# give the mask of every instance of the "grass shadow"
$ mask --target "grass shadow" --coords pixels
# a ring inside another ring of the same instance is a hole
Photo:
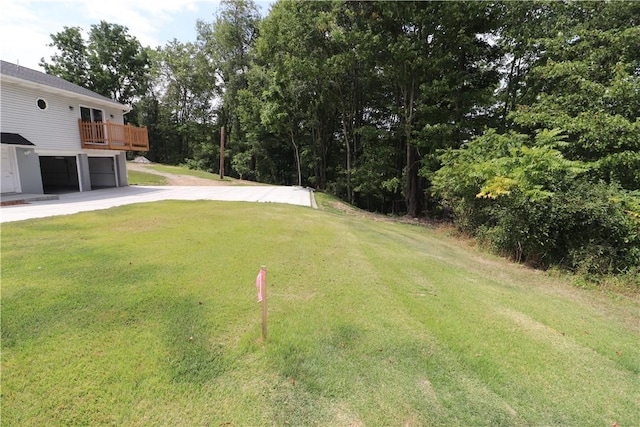
[[[167,366],[170,373],[170,377],[174,383],[182,383],[201,384],[206,383],[222,375],[230,369],[232,365],[230,358],[225,355],[225,347],[212,341],[219,332],[206,322],[203,305],[199,301],[189,298],[177,297],[166,305],[165,345],[168,353]]]

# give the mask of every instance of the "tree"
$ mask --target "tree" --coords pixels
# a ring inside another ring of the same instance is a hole
[[[528,4],[509,3],[503,18],[505,23],[513,22],[519,16],[520,28],[501,26],[500,35],[508,65],[503,91],[497,96],[503,108],[501,132],[491,129],[467,143],[461,149],[448,151],[440,157],[443,166],[433,176],[433,189],[445,207],[451,211],[458,226],[519,261],[545,266],[556,264],[589,273],[632,273],[640,267],[640,200],[634,190],[640,188],[640,137],[638,119],[640,62],[636,46],[640,36],[637,24],[640,8],[633,2],[551,2]]]
[[[502,84],[496,94],[497,121],[496,126],[503,132],[511,128],[513,124],[508,115],[527,99],[530,99],[534,92],[526,83],[526,79],[529,73],[544,52],[538,41],[553,32],[550,25],[554,18],[554,10],[551,2],[505,2],[500,5],[499,26],[494,36],[502,52],[501,69]]]
[[[282,136],[267,120],[263,120],[263,111],[267,104],[268,89],[270,85],[270,77],[262,66],[253,64],[247,75],[248,87],[238,92],[239,103],[238,108],[239,121],[245,135],[246,145],[243,151],[235,153],[232,159],[232,166],[240,174],[240,170],[233,166],[234,162],[244,168],[246,176],[264,182],[279,184],[286,184],[291,183],[292,158],[298,158],[292,151],[292,147],[286,133]]]
[[[48,74],[53,74],[103,95],[119,102],[127,104],[146,93],[149,81],[149,64],[148,49],[142,47],[139,41],[134,37],[129,35],[126,27],[101,21],[98,25],[91,25],[88,41],[83,40],[80,27],[65,27],[62,32],[51,35],[53,42],[49,45],[61,51],[51,57],[52,64],[48,63],[42,58],[40,64]]]
[[[157,66],[160,74],[154,84],[161,92],[160,97],[171,121],[175,138],[171,141],[167,141],[173,146],[174,158],[173,163],[180,163],[184,162],[198,168],[206,170],[213,170],[214,164],[214,141],[213,141],[215,113],[214,107],[215,89],[214,77],[206,57],[194,43],[182,43],[174,40],[160,50],[157,59]]]
[[[129,104],[136,98],[146,93],[148,84],[149,59],[147,49],[143,48],[139,41],[134,37],[129,35],[127,27],[102,21],[98,24],[91,26],[87,48],[91,89],[124,104]]]
[[[224,126],[229,139],[226,143],[226,147],[231,155],[239,150],[244,138],[239,122],[237,107],[239,102],[238,92],[247,87],[247,80],[246,76],[252,61],[252,48],[258,33],[258,25],[260,18],[256,5],[252,0],[223,0],[220,4],[220,10],[213,24],[198,20],[197,25],[199,47],[207,58],[211,69],[215,71],[215,76],[220,103],[218,107],[218,126]]]
[[[293,147],[303,157],[313,151],[317,181],[323,189],[325,181],[337,193],[353,203],[359,191],[365,189],[370,199],[373,189],[364,180],[373,176],[384,177],[380,182],[399,192],[398,180],[405,179],[404,191],[408,214],[415,216],[423,213],[425,181],[420,167],[434,168],[432,159],[437,148],[459,145],[486,122],[485,106],[493,102],[491,94],[499,78],[494,66],[497,49],[479,36],[496,26],[492,8],[468,4],[336,2],[277,2],[264,22],[257,44],[258,59],[276,89],[269,87],[266,91],[272,98],[278,94],[280,110],[276,111],[272,103],[265,106],[289,119],[289,126],[300,134]],[[384,161],[371,162],[372,157],[385,153]],[[300,137],[311,141],[299,147]],[[299,106],[295,112],[286,109],[295,105]],[[384,189],[376,196],[381,200]],[[389,170],[395,170],[395,176],[390,176]]]
[[[87,47],[81,34],[82,30],[80,27],[65,27],[63,31],[55,34],[50,35],[53,41],[48,46],[57,48],[60,53],[56,53],[51,58],[52,64],[45,62],[44,58],[41,58],[40,64],[44,69],[46,73],[60,77],[68,81],[87,88],[91,87]]]
[[[260,29],[261,34],[256,44],[257,61],[265,68],[266,84],[260,96],[263,103],[260,116],[263,124],[274,134],[289,141],[293,150],[297,183],[302,186],[303,176],[301,153],[308,150],[302,148],[303,141],[307,147],[313,139],[319,124],[317,110],[322,103],[326,81],[325,55],[321,50],[324,33],[318,23],[318,9],[328,5],[319,3],[291,2],[279,2],[274,5],[269,16],[262,23]]]
[[[443,3],[423,2],[397,2],[393,3],[381,3],[380,21],[372,23],[385,40],[387,56],[382,64],[384,74],[388,81],[395,82],[395,108],[392,115],[396,117],[396,129],[406,153],[404,177],[405,181],[404,192],[408,215],[417,216],[423,213],[425,202],[424,192],[426,185],[424,178],[438,164],[433,162],[436,149],[460,145],[486,123],[486,111],[493,101],[491,95],[498,82],[498,74],[495,69],[498,51],[486,35],[492,32],[498,25],[495,13],[497,6],[482,2],[449,2]]]
[[[535,41],[542,53],[526,79],[529,97],[521,100],[521,105],[509,115],[521,131],[533,134],[543,129],[561,128],[568,137],[562,151],[567,158],[589,162],[593,178],[619,182],[626,189],[640,189],[640,68],[640,52],[638,48],[640,5],[636,2],[568,2],[551,4],[553,10],[550,34]]]

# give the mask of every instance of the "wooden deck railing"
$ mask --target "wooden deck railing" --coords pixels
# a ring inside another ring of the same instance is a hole
[[[80,119],[78,121],[80,134],[81,146],[86,149],[103,149],[133,151],[149,151],[148,131],[146,127],[141,128],[132,126],[128,124],[124,125],[116,124],[109,121],[105,122],[85,122]]]

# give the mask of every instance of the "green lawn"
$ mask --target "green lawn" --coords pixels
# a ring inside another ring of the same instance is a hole
[[[129,185],[166,185],[167,181],[166,178],[160,175],[144,172],[128,169],[128,179]]]
[[[159,164],[154,163],[146,167],[161,172],[176,175],[186,175],[216,181],[221,181],[219,174],[210,173],[200,170],[196,170],[190,169],[185,166],[175,166]],[[166,178],[156,174],[128,169],[129,185],[166,185],[167,181]],[[223,180],[226,184],[235,185],[268,185],[266,184],[250,181],[244,181],[226,176]]]
[[[220,180],[220,175],[200,170],[196,170],[190,169],[186,167],[180,166],[174,166],[158,164],[152,164],[150,168],[158,171],[167,173],[176,174],[187,175],[196,177],[201,178],[213,180]],[[237,180],[229,177],[225,177],[224,181],[232,182]]]
[[[435,229],[355,217],[344,213],[273,204],[172,201],[128,206],[70,216],[2,224],[2,425],[35,425],[386,426],[551,426],[634,426],[640,418],[640,301],[636,298],[578,289],[564,280],[481,253]],[[256,300],[255,278],[262,263],[268,269],[269,327],[267,343],[262,343],[260,306]]]

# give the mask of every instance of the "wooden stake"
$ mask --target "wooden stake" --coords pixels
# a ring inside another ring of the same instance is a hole
[[[262,265],[261,270],[261,274],[262,278],[261,282],[262,302],[262,334],[263,342],[266,342],[267,336],[267,288],[266,271],[266,267]]]

